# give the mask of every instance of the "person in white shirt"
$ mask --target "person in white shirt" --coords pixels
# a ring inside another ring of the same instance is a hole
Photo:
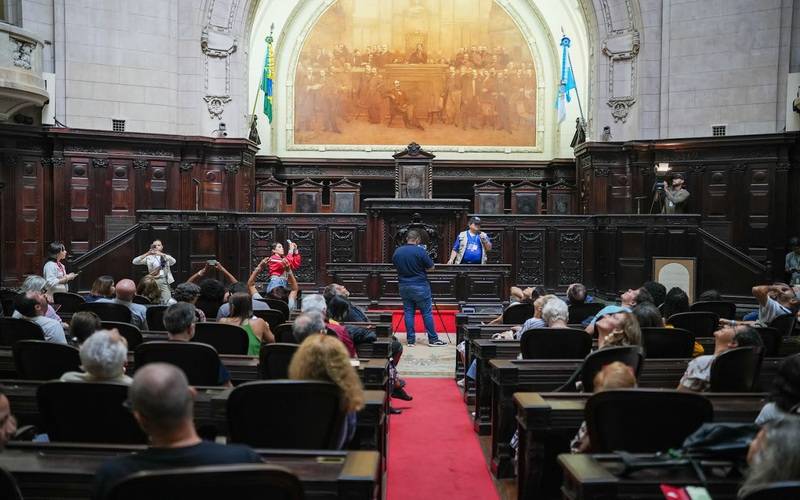
[[[43,276],[46,281],[47,285],[46,293],[52,297],[53,293],[60,292],[68,292],[68,283],[77,277],[77,273],[67,273],[64,264],[61,262],[67,257],[67,252],[64,245],[59,242],[51,242],[48,248],[48,259],[43,268]]]
[[[39,292],[29,291],[15,296],[14,305],[15,309],[22,319],[26,319],[37,324],[42,328],[44,335],[44,340],[55,343],[67,344],[64,330],[60,322],[43,316],[48,306],[45,296]]]
[[[125,374],[125,366],[127,362],[128,345],[126,339],[120,335],[117,329],[111,330],[99,330],[87,338],[81,346],[80,351],[81,367],[85,372],[67,372],[62,375],[60,380],[67,382],[111,382],[130,385],[133,379]]]
[[[161,290],[161,300],[162,304],[166,304],[170,302],[171,296],[170,286],[175,280],[169,268],[176,264],[176,260],[171,256],[163,252],[164,247],[160,240],[154,240],[148,252],[136,257],[132,261],[133,265],[147,265],[149,274],[155,278]]]

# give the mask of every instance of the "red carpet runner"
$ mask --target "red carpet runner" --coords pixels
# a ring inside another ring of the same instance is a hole
[[[419,500],[457,498],[488,500],[499,499],[464,403],[453,379],[437,378],[407,378],[407,391],[415,398],[409,402],[393,399],[392,406],[405,411],[400,415],[392,415],[389,434],[388,481],[387,500]]]

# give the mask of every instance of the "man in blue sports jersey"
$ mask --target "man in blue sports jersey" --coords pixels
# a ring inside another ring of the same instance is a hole
[[[460,233],[455,242],[449,259],[448,264],[485,264],[487,261],[487,254],[492,249],[492,244],[488,236],[480,230],[481,221],[479,217],[472,217],[469,222],[469,229]]]

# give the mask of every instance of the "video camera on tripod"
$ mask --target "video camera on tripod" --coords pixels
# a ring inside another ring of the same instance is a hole
[[[649,213],[661,213],[661,206],[664,197],[665,183],[669,178],[672,170],[670,164],[665,162],[654,165],[655,181],[651,191],[653,193],[653,197]],[[657,207],[658,209],[654,212]]]

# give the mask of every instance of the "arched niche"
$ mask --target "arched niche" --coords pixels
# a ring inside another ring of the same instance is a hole
[[[584,1],[573,4],[543,0],[493,0],[493,4],[507,15],[518,28],[529,48],[535,66],[537,99],[536,141],[533,147],[464,146],[443,144],[427,146],[441,158],[508,159],[546,159],[571,156],[569,144],[579,112],[574,100],[568,109],[567,120],[558,124],[555,103],[560,71],[560,49],[558,45],[562,26],[572,39],[571,57],[586,114],[590,105],[590,74],[592,37],[584,17],[587,9],[578,5]],[[276,25],[275,38],[276,60],[274,118],[272,125],[268,125],[263,114],[259,118],[259,132],[262,139],[262,154],[297,156],[355,157],[360,156],[386,157],[388,150],[397,150],[399,144],[356,146],[348,144],[297,144],[294,138],[294,122],[295,74],[305,40],[313,31],[316,24],[337,1],[333,0],[310,2],[282,2],[266,1],[249,5],[252,12],[248,46],[249,103],[255,99],[265,51],[264,40],[273,21]],[[255,109],[261,109],[260,97]]]

